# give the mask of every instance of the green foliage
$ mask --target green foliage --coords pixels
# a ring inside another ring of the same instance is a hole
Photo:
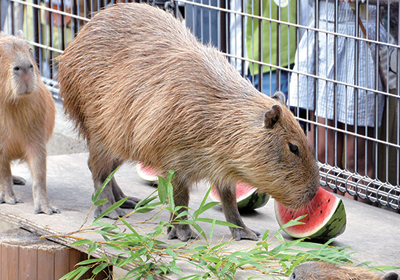
[[[318,244],[300,240],[285,241],[280,232],[282,228],[300,223],[300,217],[283,226],[280,230],[271,236],[267,230],[262,237],[262,241],[255,243],[249,248],[234,249],[230,246],[236,241],[220,242],[212,242],[215,225],[237,227],[227,222],[215,219],[201,218],[200,215],[219,203],[213,202],[205,203],[211,188],[209,188],[200,205],[191,215],[189,207],[175,206],[173,198],[173,188],[171,182],[175,172],[170,171],[166,179],[159,177],[159,183],[158,190],[139,202],[131,214],[156,211],[167,210],[176,215],[177,219],[167,222],[160,220],[150,233],[144,234],[140,233],[123,218],[119,219],[120,225],[98,221],[101,217],[120,206],[123,202],[117,202],[96,219],[89,228],[80,228],[76,233],[81,231],[99,233],[105,241],[95,241],[87,239],[79,239],[70,246],[86,245],[88,254],[104,248],[111,249],[115,252],[119,252],[115,258],[103,254],[100,259],[88,259],[77,264],[77,268],[60,279],[78,279],[92,267],[92,278],[108,266],[125,267],[129,264],[129,271],[123,279],[153,279],[153,275],[174,273],[182,276],[178,262],[186,267],[191,266],[201,272],[179,279],[235,279],[236,271],[257,271],[260,277],[249,277],[249,279],[270,278],[280,279],[290,274],[296,265],[302,262],[312,260],[320,260],[340,264],[352,262],[350,247],[330,247],[331,240],[324,244]],[[169,245],[159,240],[160,236],[165,234],[166,228],[178,224],[188,224],[192,226],[199,232],[206,242],[202,243],[196,241],[192,244],[182,243]],[[208,236],[197,222],[211,223],[211,229]],[[92,196],[93,205],[103,204],[105,200],[98,200],[100,191]],[[105,183],[109,182],[114,174],[114,171]],[[186,215],[188,219],[181,219]]]

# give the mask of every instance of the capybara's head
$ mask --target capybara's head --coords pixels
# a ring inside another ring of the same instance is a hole
[[[1,64],[0,73],[0,98],[3,100],[14,100],[22,97],[35,91],[39,74],[28,44],[23,39],[23,35],[22,31],[18,31],[16,36],[8,35],[0,31],[0,60]]]
[[[287,207],[295,209],[309,202],[314,196],[318,190],[319,186],[319,173],[317,164],[312,150],[299,124],[291,112],[284,104],[284,97],[282,93],[278,92],[271,98],[267,98],[263,96],[256,103],[253,108],[253,112],[247,113],[253,115],[254,121],[247,124],[247,131],[244,131],[242,135],[241,144],[234,153],[240,153],[241,156],[242,168],[238,168],[241,172],[242,180],[251,185],[256,187],[260,190],[269,194]]]
[[[139,161],[156,168],[162,176],[172,169],[176,171],[175,183],[187,185],[206,178],[222,186],[234,186],[239,180],[269,194],[289,208],[297,208],[310,201],[318,189],[319,178],[318,169],[313,153],[301,128],[291,112],[284,104],[282,94],[277,94],[272,98],[261,93],[230,64],[224,55],[212,47],[203,45],[180,22],[164,11],[145,4],[116,4],[96,14],[90,22],[85,25],[61,56],[58,77],[65,110],[88,141],[89,147],[104,149],[108,155],[124,161]]]
[[[345,266],[341,266],[334,264],[326,262],[318,261],[311,261],[299,264],[294,270],[290,277],[290,280],[382,280],[396,280],[400,279],[398,274],[394,272],[387,273],[382,277],[378,276],[364,268],[358,267]]]

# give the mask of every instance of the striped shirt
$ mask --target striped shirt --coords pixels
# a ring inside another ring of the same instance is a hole
[[[336,51],[334,50],[335,40],[333,35],[322,32],[317,32],[318,44],[318,61],[316,69],[314,61],[315,53],[315,31],[306,31],[300,42],[296,53],[294,71],[312,74],[322,78],[333,79],[349,85],[343,85],[326,81],[322,79],[317,79],[315,99],[316,109],[314,105],[314,78],[299,74],[293,73],[291,78],[288,105],[314,110],[317,116],[329,119],[335,119],[340,122],[352,125],[356,123],[360,126],[375,126],[376,112],[378,116],[378,125],[380,125],[384,106],[384,96],[374,93],[374,89],[382,90],[381,80],[375,78],[378,73],[375,67],[374,54],[366,42],[340,36],[340,34],[355,36],[357,21],[350,4],[339,2],[338,7],[338,13],[337,22],[335,22],[335,3],[319,1],[319,30],[335,31],[336,26]],[[376,6],[364,6],[363,23],[368,32],[368,38],[372,40],[376,39]],[[380,24],[380,41],[386,41],[386,31]],[[350,85],[356,85],[373,90],[372,91],[357,89]],[[365,38],[360,27],[358,37]],[[309,27],[316,27],[313,20]],[[357,107],[353,104],[356,99]],[[336,52],[336,59],[334,53]]]

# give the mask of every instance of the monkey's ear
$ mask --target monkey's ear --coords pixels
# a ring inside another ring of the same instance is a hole
[[[285,105],[285,94],[284,96],[283,92],[279,91],[276,91],[274,95],[271,97],[276,100],[282,104]]]
[[[385,274],[382,279],[385,280],[399,280],[400,278],[400,277],[397,273],[393,272],[388,272],[390,273]]]
[[[265,127],[268,128],[272,128],[276,122],[280,119],[282,111],[282,110],[281,106],[277,105],[273,105],[271,109],[266,112],[265,117]]]
[[[16,38],[17,37],[21,39],[24,39],[24,35],[22,30],[18,30],[16,34]]]

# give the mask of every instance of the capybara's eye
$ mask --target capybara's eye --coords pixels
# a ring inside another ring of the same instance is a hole
[[[296,276],[294,272],[291,274],[290,280],[295,280],[296,278]]]
[[[291,152],[298,156],[299,156],[299,153],[298,146],[294,145],[290,143],[289,142],[289,147]]]

